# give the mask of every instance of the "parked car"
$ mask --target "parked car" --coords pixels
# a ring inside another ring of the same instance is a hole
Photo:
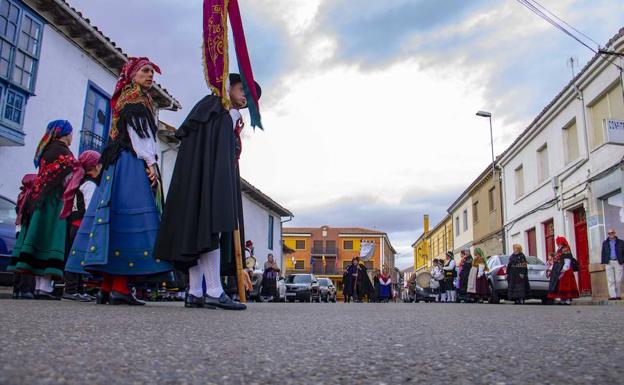
[[[16,214],[16,204],[7,198],[0,196],[0,286],[13,286],[13,274],[6,271],[9,263],[11,254],[16,240],[15,226]]]
[[[286,279],[286,298],[288,302],[293,302],[297,300],[304,302],[311,302],[316,301],[320,302],[321,298],[321,294],[319,282],[313,274],[291,274]]]
[[[337,298],[337,292],[336,288],[331,279],[327,278],[321,278],[317,281],[319,281],[321,300],[327,302],[336,302]]]
[[[496,255],[490,257],[487,262],[489,270],[488,275],[488,280],[491,292],[489,302],[492,303],[499,303],[501,299],[507,299],[508,284],[507,283],[507,266],[510,257],[506,255]],[[527,256],[530,291],[528,299],[540,299],[544,304],[553,303],[547,297],[549,286],[549,279],[546,275],[547,266],[543,261],[536,257],[532,256]]]

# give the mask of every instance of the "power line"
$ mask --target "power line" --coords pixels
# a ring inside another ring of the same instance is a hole
[[[536,0],[532,0],[533,4],[534,3],[540,8],[544,11],[569,27],[576,32],[595,44],[599,48],[601,47],[599,43],[594,40],[593,39],[562,19],[542,5]]]

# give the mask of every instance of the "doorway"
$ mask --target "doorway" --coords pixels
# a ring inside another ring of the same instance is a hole
[[[586,216],[585,208],[581,207],[573,210],[574,226],[574,230],[576,249],[576,257],[579,263],[579,270],[578,274],[579,286],[579,291],[581,295],[591,295],[591,283],[589,269],[589,255],[587,231]]]

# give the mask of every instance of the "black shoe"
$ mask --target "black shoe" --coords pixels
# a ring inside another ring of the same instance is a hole
[[[112,305],[119,305],[123,304],[133,306],[141,306],[145,305],[145,302],[139,300],[132,294],[123,294],[115,291],[111,291],[109,299],[109,303]]]
[[[206,294],[204,297],[204,307],[208,307],[217,308],[228,310],[244,310],[248,307],[246,305],[233,301],[229,296],[224,293],[223,292],[219,298],[212,297]]]
[[[187,308],[203,308],[204,306],[204,301],[203,296],[201,297],[197,297],[193,295],[189,294],[187,294],[184,306]]]
[[[96,304],[101,305],[108,304],[110,299],[110,293],[102,290],[99,290],[96,296]]]
[[[79,295],[86,301],[84,302],[91,302],[95,300],[97,298],[93,296],[85,293]]]
[[[71,294],[69,293],[63,293],[62,298],[63,299],[74,301],[83,302],[89,302],[90,300],[84,297],[80,294],[76,293]]]
[[[60,297],[58,297],[50,293],[40,290],[36,290],[34,294],[34,298],[38,300],[60,300]]]

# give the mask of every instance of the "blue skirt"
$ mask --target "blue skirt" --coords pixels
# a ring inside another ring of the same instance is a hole
[[[123,151],[115,163],[111,164],[102,174],[102,179],[92,198],[72,246],[65,271],[83,274],[90,273],[107,273],[113,275],[150,275],[169,271],[173,269],[169,263],[154,256],[153,249],[159,229],[160,215],[145,169],[145,163],[128,151]]]

